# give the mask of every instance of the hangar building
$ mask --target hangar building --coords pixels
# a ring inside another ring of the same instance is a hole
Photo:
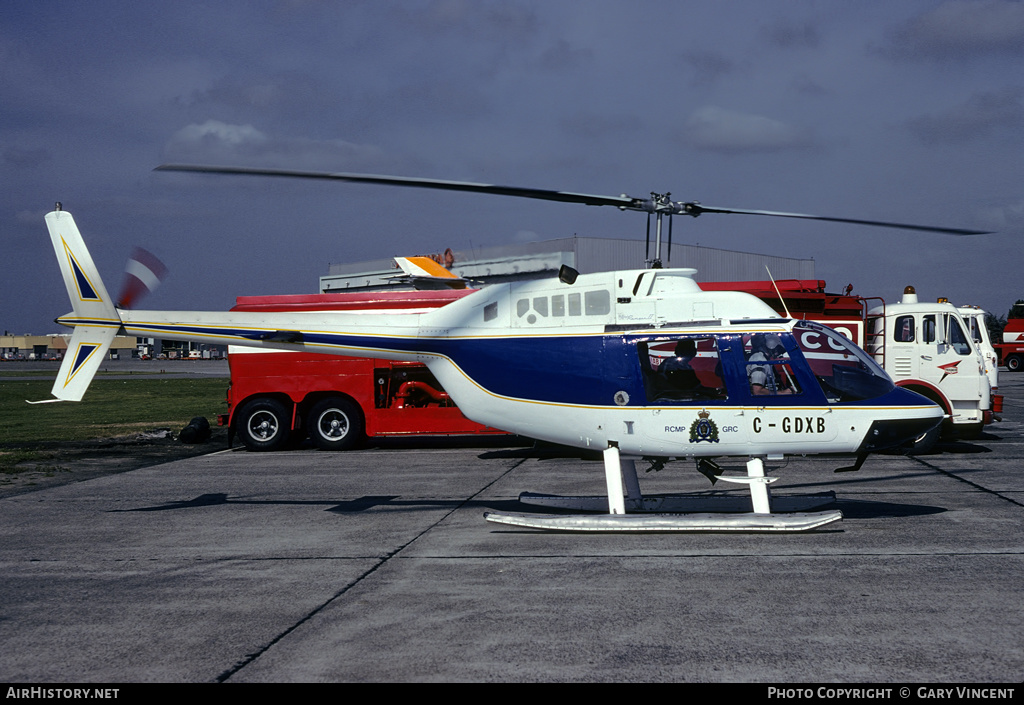
[[[572,266],[582,274],[616,270],[645,268],[645,242],[635,239],[620,239],[581,237],[570,237],[550,240],[453,252],[454,261],[450,269],[456,275],[486,284],[557,276],[560,265]],[[815,264],[813,259],[798,259],[725,250],[701,246],[675,244],[672,249],[672,259],[665,266],[696,268],[696,281],[743,281],[768,279],[766,264],[775,279],[815,279]],[[320,277],[320,290],[325,293],[349,290],[374,290],[394,286],[393,278],[399,273],[393,261],[389,259],[329,265],[329,274]],[[441,254],[434,256],[443,263],[445,258]]]

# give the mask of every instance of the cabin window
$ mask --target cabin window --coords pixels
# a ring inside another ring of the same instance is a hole
[[[566,313],[570,316],[578,316],[585,315],[589,316],[606,315],[611,312],[610,293],[607,289],[580,293],[575,293],[550,297],[540,296],[531,299],[525,298],[516,301],[516,314],[520,319],[525,317],[527,323],[532,324],[538,320],[538,316],[545,319],[549,316],[560,318],[565,317]]]
[[[662,401],[724,400],[727,396],[717,342],[713,336],[687,336],[642,342],[638,344],[638,351],[648,402]]]
[[[557,295],[552,297],[551,302],[551,313],[553,317],[565,317],[565,304],[564,295]]]
[[[774,333],[758,333],[744,337],[744,345],[746,361],[745,367],[751,394],[757,396],[795,395],[802,393],[792,369],[792,362],[780,336]]]
[[[896,317],[894,328],[894,342],[913,342],[915,338],[915,326],[914,317],[910,315],[905,315]]]
[[[586,315],[605,315],[610,313],[610,293],[606,290],[599,290],[597,291],[589,291],[584,293],[585,301]]]
[[[611,313],[611,293],[605,289],[597,291],[586,291],[581,294],[559,294],[555,296],[536,296],[532,298],[520,298],[515,303],[516,316],[521,319],[525,318],[527,323],[537,323],[538,317],[545,318],[564,318],[566,313],[570,316],[606,316]]]
[[[568,307],[570,316],[579,316],[582,314],[581,303],[581,297],[579,293],[568,294]]]
[[[484,307],[484,321],[490,321],[496,319],[498,315],[498,302],[491,302]]]

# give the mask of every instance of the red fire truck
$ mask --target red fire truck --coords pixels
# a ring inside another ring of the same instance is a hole
[[[1002,342],[993,344],[1001,362],[1009,371],[1016,372],[1024,369],[1024,304],[1017,304],[1011,309],[1002,337]]]
[[[353,447],[363,436],[446,435],[501,434],[499,430],[479,425],[465,418],[424,364],[269,350],[231,346],[228,357],[232,380],[227,395],[229,412],[218,417],[219,424],[228,426],[231,439],[236,434],[250,451],[280,451],[306,434],[318,448],[341,451]],[[445,290],[437,291],[373,292],[287,296],[260,296],[238,297],[233,311],[355,311],[362,310],[414,312],[439,307],[468,294],[470,290]]]

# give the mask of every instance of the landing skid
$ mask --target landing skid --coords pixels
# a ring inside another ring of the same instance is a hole
[[[485,513],[485,518],[492,522],[521,527],[554,531],[599,532],[671,532],[690,531],[713,532],[792,532],[812,530],[840,521],[843,515],[839,510],[824,512],[784,514],[716,514],[708,513],[686,514],[614,514],[582,515],[506,514]]]
[[[719,495],[670,495],[643,497],[640,491],[634,461],[620,458],[617,447],[610,447],[604,453],[608,497],[570,497],[522,493],[519,500],[525,504],[561,509],[608,513],[583,515],[531,514],[487,512],[483,517],[490,522],[543,530],[595,532],[656,531],[793,532],[816,529],[841,521],[842,513],[837,510],[814,512],[808,511],[834,503],[834,493],[771,498],[767,485],[777,479],[764,476],[763,460],[753,457],[747,464],[747,476],[718,476],[721,480],[748,485],[750,498]]]

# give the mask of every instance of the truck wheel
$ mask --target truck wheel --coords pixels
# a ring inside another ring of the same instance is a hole
[[[290,421],[291,415],[285,405],[273,398],[261,398],[248,402],[236,416],[237,432],[246,448],[251,451],[275,451],[283,449],[288,443],[290,435]]]
[[[339,397],[334,397],[322,400],[314,405],[306,417],[306,427],[310,438],[314,445],[323,450],[346,450],[353,447],[363,434],[363,420],[359,407],[349,400]]]
[[[1007,358],[1006,362],[1006,366],[1009,371],[1016,372],[1021,370],[1022,364],[1022,358],[1017,355],[1012,355]]]

